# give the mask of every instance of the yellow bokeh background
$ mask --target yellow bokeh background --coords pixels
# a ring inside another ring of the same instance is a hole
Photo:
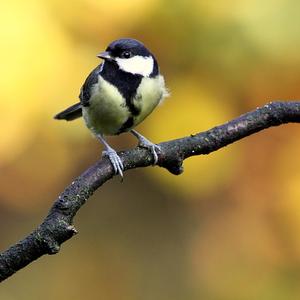
[[[171,95],[136,129],[156,143],[200,132],[226,122],[271,100],[300,100],[300,62],[298,50],[300,45],[300,2],[293,0],[238,1],[164,0],[147,1],[95,0],[60,1],[56,0],[0,1],[0,103],[1,107],[0,168],[0,244],[2,251],[29,233],[39,224],[58,195],[75,177],[100,158],[102,147],[79,120],[68,123],[53,120],[53,115],[77,101],[80,88],[87,75],[100,62],[96,56],[112,40],[122,37],[132,37],[143,41],[157,57]],[[63,245],[59,255],[43,257],[3,283],[0,290],[0,300],[29,299],[119,299],[253,300],[257,299],[288,300],[300,299],[300,241],[298,235],[300,227],[300,195],[299,124],[290,124],[256,134],[207,156],[192,157],[185,161],[183,174],[176,177],[157,167],[128,171],[122,184],[117,177],[101,187],[76,216],[75,225],[80,234]],[[136,141],[127,133],[108,140],[118,150],[135,147]]]

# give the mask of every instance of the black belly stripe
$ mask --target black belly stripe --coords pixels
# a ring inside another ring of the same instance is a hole
[[[128,109],[133,116],[137,116],[140,112],[140,108],[136,107],[134,104],[134,99],[136,95],[139,86],[141,82],[143,77],[137,74],[133,74],[120,70],[118,66],[115,62],[110,61],[106,61],[103,68],[101,72],[101,76],[107,81],[116,87],[121,94],[126,100],[126,105]]]
[[[139,115],[139,114],[141,111],[141,109],[135,106],[133,102],[134,96],[132,98],[128,99],[126,97],[126,105],[133,116],[135,116]]]
[[[132,127],[134,122],[134,118],[132,116],[130,117],[126,120],[118,131],[118,134],[120,134],[120,133],[128,131],[128,129]]]

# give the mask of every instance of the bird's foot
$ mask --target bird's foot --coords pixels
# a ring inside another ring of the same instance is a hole
[[[102,152],[102,155],[108,157],[114,169],[114,171],[116,175],[119,174],[123,179],[123,173],[124,167],[122,162],[120,158],[115,150],[111,148],[109,148]]]
[[[154,165],[156,165],[158,161],[158,156],[157,152],[160,152],[161,150],[160,146],[157,145],[149,141],[149,140],[142,136],[139,136],[139,146],[150,150],[153,156],[154,161],[153,162]]]

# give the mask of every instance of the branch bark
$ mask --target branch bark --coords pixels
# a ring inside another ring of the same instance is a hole
[[[73,218],[81,207],[94,192],[99,187],[114,176],[112,167],[108,159],[104,159],[89,168],[72,182],[60,195],[54,203],[45,219],[35,230],[22,240],[17,243],[4,252],[0,254],[0,281],[4,280],[33,261],[46,254],[56,254],[60,249],[60,245],[77,233],[73,223]],[[295,102],[273,102],[255,110],[245,114],[229,122],[201,133],[159,144],[161,147],[158,164],[161,167],[165,168],[173,174],[178,175],[183,172],[183,160],[189,157],[202,154],[208,154],[245,137],[254,133],[270,127],[292,122],[296,123],[300,123],[300,101]],[[124,165],[125,170],[148,166],[152,164],[152,156],[147,149],[137,148],[119,153]]]

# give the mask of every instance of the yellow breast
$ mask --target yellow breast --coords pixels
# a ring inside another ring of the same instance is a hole
[[[87,127],[91,130],[96,134],[115,135],[128,118],[130,114],[126,106],[125,100],[119,92],[117,88],[108,82],[104,80],[100,76],[98,83],[93,88],[89,102],[89,106],[83,108],[83,117],[86,123]]]
[[[166,90],[163,76],[159,75],[154,78],[147,77],[143,78],[135,96],[134,103],[135,107],[137,107],[140,112],[137,116],[134,116],[134,126],[136,126],[144,120],[154,109],[168,94],[167,90]]]
[[[104,80],[100,77],[98,83],[93,88],[89,102],[89,107],[83,107],[83,117],[88,128],[95,134],[113,135],[118,134],[121,127],[130,117],[133,117],[133,125],[129,128],[125,129],[128,131],[144,120],[154,109],[158,104],[167,94],[164,83],[164,78],[160,75],[154,78],[149,78],[147,77],[143,78],[133,101],[134,105],[140,113],[136,116],[132,116],[131,113],[126,105],[126,101],[115,86]]]

